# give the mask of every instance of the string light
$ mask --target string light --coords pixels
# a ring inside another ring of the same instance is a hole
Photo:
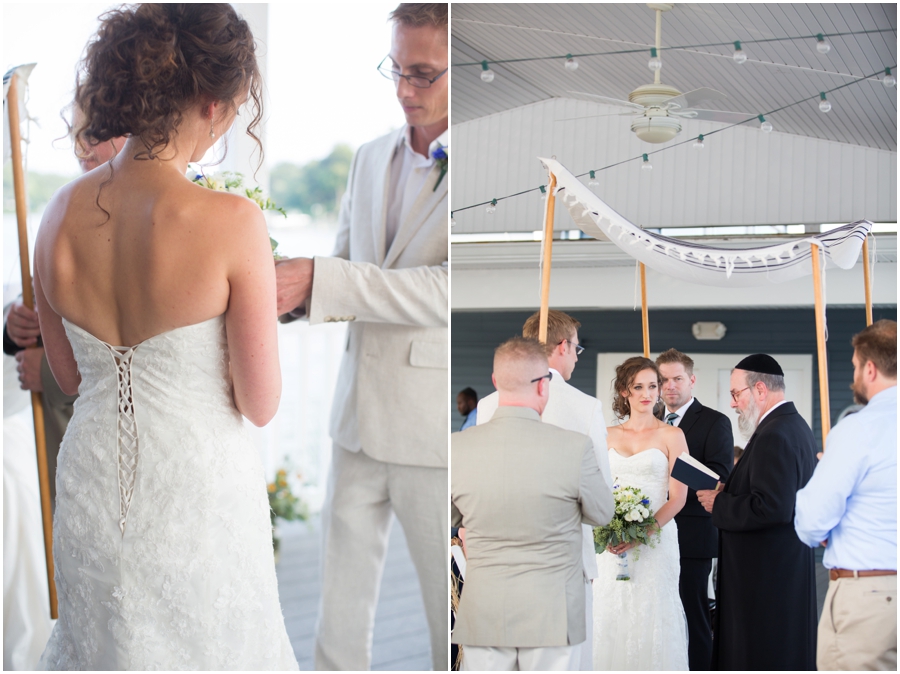
[[[545,185],[541,185],[539,186],[541,197],[541,203],[545,203],[547,198],[546,191],[546,187]]]
[[[489,214],[494,214],[496,211],[497,200],[495,197],[486,208],[486,213]]]
[[[693,148],[698,149],[702,149],[705,147],[703,134],[700,134],[697,138],[693,144]]]
[[[832,108],[832,104],[828,101],[824,92],[820,92],[820,101],[818,105],[819,109],[822,113],[828,113]]]
[[[641,166],[642,170],[652,170],[652,165],[649,160],[648,154],[644,153],[642,156],[643,161]]]
[[[493,71],[489,69],[488,62],[485,60],[481,62],[482,69],[481,78],[483,82],[489,83],[493,81],[495,75]]]
[[[566,70],[574,72],[578,69],[579,65],[577,61],[571,54],[567,54],[565,64],[564,66]]]
[[[451,217],[450,222],[451,228],[456,226],[456,221],[452,214]]]
[[[651,57],[648,63],[648,66],[650,70],[655,72],[661,70],[662,66],[662,62],[659,56],[658,57],[657,49],[654,47],[650,49]]]
[[[890,88],[896,86],[896,80],[895,76],[891,72],[890,66],[885,69],[885,75],[882,81],[885,87]]]
[[[825,55],[829,53],[831,49],[831,45],[830,44],[821,33],[816,36],[817,41],[816,48],[819,54]]]
[[[765,117],[761,114],[757,116],[761,123],[760,130],[765,133],[770,133],[773,129],[773,125],[765,119]]]
[[[742,50],[740,41],[736,41],[732,44],[734,44],[735,50],[733,54],[733,60],[738,64],[744,64],[747,60],[747,56]]]
[[[589,188],[594,188],[599,187],[599,183],[596,178],[595,171],[590,169],[589,174],[590,178],[588,184]]]

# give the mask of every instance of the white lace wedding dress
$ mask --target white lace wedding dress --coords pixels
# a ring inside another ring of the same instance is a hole
[[[40,663],[43,669],[148,670],[220,669],[241,670],[298,669],[286,632],[277,590],[266,485],[261,462],[233,402],[223,315],[204,322],[157,335],[132,348],[112,347],[71,323],[63,321],[82,376],[79,398],[58,458],[54,545],[60,616]]]
[[[679,593],[679,550],[676,524],[673,519],[662,528],[660,541],[652,548],[646,545],[639,546],[639,559],[634,559],[635,549],[630,550],[628,564],[631,580],[617,582],[618,558],[607,551],[597,556],[599,577],[593,580],[594,606],[594,670],[688,670],[686,619]],[[622,456],[610,447],[609,458],[614,484],[639,487],[650,500],[650,508],[654,513],[666,502],[669,482],[668,458],[660,449],[649,449],[629,457]]]

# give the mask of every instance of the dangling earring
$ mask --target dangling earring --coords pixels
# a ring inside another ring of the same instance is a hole
[[[209,138],[214,140],[215,136],[213,121],[213,118],[211,115],[210,124]]]

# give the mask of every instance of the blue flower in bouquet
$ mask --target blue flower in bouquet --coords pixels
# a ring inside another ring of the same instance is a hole
[[[432,191],[436,191],[447,172],[449,159],[447,152],[448,147],[439,145],[438,147],[431,151],[432,158],[435,159],[437,165],[440,169],[440,173],[437,181]]]

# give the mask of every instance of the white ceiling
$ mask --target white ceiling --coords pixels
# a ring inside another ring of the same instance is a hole
[[[705,103],[706,108],[761,114],[847,83],[854,83],[827,96],[834,108],[827,115],[820,112],[815,99],[767,116],[777,131],[896,152],[897,127],[896,88],[885,88],[879,78],[862,79],[897,63],[896,4],[678,4],[662,18],[662,81],[684,92],[707,86],[728,95],[727,101]],[[623,100],[639,85],[653,82],[647,63],[655,32],[655,13],[644,4],[452,4],[452,123],[457,124],[550,98],[579,98],[566,92],[580,90]],[[469,62],[626,50],[641,49],[639,53],[580,57],[577,72],[566,71],[562,58],[490,65],[496,76],[490,85],[480,80],[481,67],[457,65]],[[833,49],[824,57],[815,50],[815,39],[755,43],[751,40],[880,29],[887,32],[829,38]],[[733,40],[741,40],[750,59],[740,66],[731,59]],[[666,49],[672,47],[725,42],[727,46]],[[620,117],[622,133],[629,134],[630,118]],[[556,124],[584,125],[582,121]]]

